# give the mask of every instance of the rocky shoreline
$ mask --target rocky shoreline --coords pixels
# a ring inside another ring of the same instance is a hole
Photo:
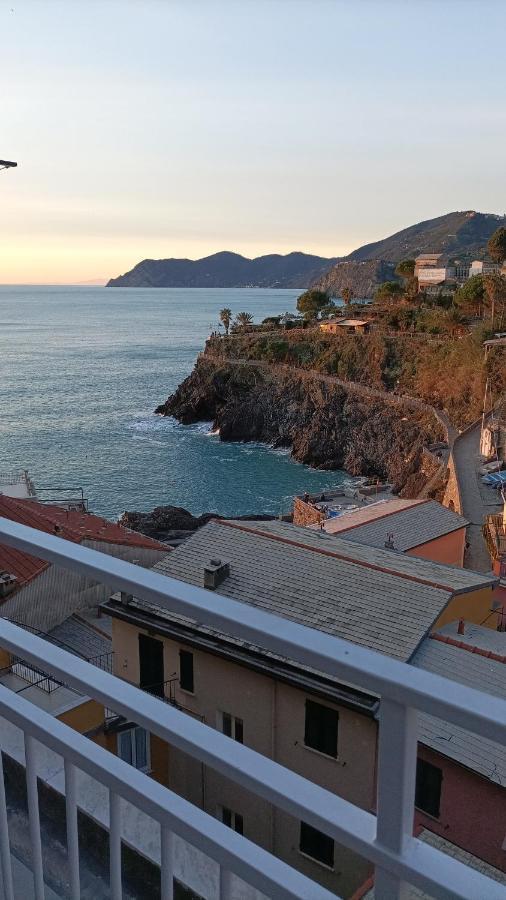
[[[321,469],[343,469],[353,476],[375,476],[392,483],[395,491],[405,496],[416,496],[428,480],[424,467],[423,448],[443,437],[440,424],[425,410],[414,408],[400,398],[371,396],[353,385],[331,384],[325,376],[295,368],[233,364],[202,354],[198,359],[193,371],[169,399],[155,410],[159,414],[174,417],[184,424],[212,420],[223,441],[261,441],[276,447],[290,447],[294,459]]]
[[[180,544],[193,532],[207,524],[210,520],[227,518],[215,513],[205,513],[196,517],[184,508],[170,505],[156,507],[149,513],[137,512],[125,512],[119,519],[119,524],[129,529],[143,534],[173,546]],[[248,521],[255,520],[272,520],[274,516],[259,514],[255,515],[235,516],[234,520]]]

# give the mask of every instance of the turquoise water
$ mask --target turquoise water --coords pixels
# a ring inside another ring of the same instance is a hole
[[[38,487],[82,486],[93,511],[113,518],[125,510],[147,510],[166,503],[183,506],[195,514],[210,510],[227,515],[288,512],[293,494],[304,490],[315,491],[335,485],[345,477],[343,473],[315,471],[291,460],[288,453],[255,444],[226,444],[210,433],[210,423],[187,426],[153,415],[153,410],[189,374],[209,332],[217,326],[219,310],[228,305],[233,312],[250,311],[257,322],[268,315],[294,310],[298,291],[284,290],[113,289],[80,287],[0,287],[0,471],[28,468]]]

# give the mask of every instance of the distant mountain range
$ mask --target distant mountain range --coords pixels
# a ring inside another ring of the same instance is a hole
[[[137,264],[131,271],[108,282],[107,287],[158,287],[211,288],[254,287],[269,288],[305,288],[330,268],[338,258],[327,258],[296,252],[285,255],[272,254],[250,259],[235,253],[224,251],[198,260],[178,259],[145,260]]]
[[[352,287],[356,296],[370,297],[379,283],[393,277],[396,263],[403,259],[412,258],[423,252],[441,252],[445,261],[458,259],[464,262],[486,257],[486,244],[492,233],[500,226],[506,226],[506,217],[469,211],[451,213],[410,226],[383,240],[362,246],[345,257],[325,258],[299,252],[284,255],[273,254],[250,259],[235,253],[224,251],[198,260],[178,259],[144,260],[128,272],[107,282],[107,287],[203,287],[226,288],[238,287],[295,288],[320,287],[339,297],[343,287]]]

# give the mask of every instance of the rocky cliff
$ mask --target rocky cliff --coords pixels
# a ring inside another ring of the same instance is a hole
[[[423,446],[442,436],[435,420],[425,412],[406,407],[398,400],[370,396],[350,386],[335,385],[323,376],[298,370],[230,364],[202,355],[191,374],[156,412],[163,415],[172,416],[187,424],[201,420],[212,420],[224,441],[262,441],[277,447],[290,447],[293,455],[298,461],[323,469],[343,468],[353,475],[373,475],[391,481],[398,490],[409,496],[412,483],[419,489]]]

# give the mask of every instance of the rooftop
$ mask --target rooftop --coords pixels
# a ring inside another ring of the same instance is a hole
[[[322,324],[335,324],[345,326],[363,326],[369,324],[371,320],[369,319],[363,319],[343,318],[335,317],[333,318],[321,323]]]
[[[506,874],[481,860],[442,837],[431,832],[427,829],[422,829],[417,836],[420,841],[463,863],[473,869],[506,886]],[[411,885],[406,888],[402,900],[432,900],[432,896]],[[374,900],[375,894],[374,887],[365,886],[353,895],[352,900]]]
[[[402,660],[409,659],[454,594],[494,583],[495,579],[463,570],[405,556],[393,551],[364,548],[357,544],[279,522],[250,522],[246,525],[230,522],[212,521],[155,566],[156,571],[194,585],[202,586],[204,565],[214,558],[230,561],[230,574],[218,585],[221,594]]]
[[[88,540],[105,543],[157,550],[167,553],[168,549],[164,544],[95,515],[79,510],[70,510],[56,505],[42,504],[33,499],[15,498],[0,494],[0,517],[31,527],[48,534],[55,534],[70,541],[77,543]],[[16,576],[20,586],[26,584],[47,568],[49,564],[26,553],[0,544],[0,571],[5,571]]]
[[[475,689],[506,699],[506,663],[477,654],[439,640],[436,635],[425,639],[412,660],[412,665]],[[449,722],[424,714],[419,714],[419,736],[422,743],[500,785],[506,784],[506,747],[472,733]],[[466,630],[480,628],[466,624]],[[481,633],[477,640],[487,640]],[[506,645],[506,633],[501,636]]]
[[[405,500],[397,497],[379,503],[371,504],[329,519],[324,523],[325,531],[330,534],[339,534],[349,540],[376,547],[383,547],[389,534],[393,534],[395,549],[403,551],[409,550],[457,530],[464,528],[469,524],[466,519],[434,500]]]
[[[464,634],[458,632],[459,623],[455,621],[447,624],[438,629],[437,634],[442,637],[457,641],[471,649],[476,648],[495,654],[506,657],[506,632],[496,631],[481,625],[468,622],[464,622]]]

